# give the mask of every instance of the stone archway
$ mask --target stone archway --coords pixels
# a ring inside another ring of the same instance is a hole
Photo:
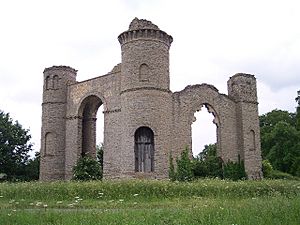
[[[208,121],[211,123],[215,126],[213,133],[214,133],[215,139],[213,142],[206,142],[205,145],[211,144],[216,144],[217,149],[217,153],[219,156],[220,146],[220,122],[219,117],[217,113],[213,107],[208,103],[201,103],[197,110],[193,112],[193,120],[191,125],[192,129],[191,142],[191,154],[195,155],[196,149],[194,149],[195,145],[195,140],[197,136],[198,139],[198,132],[195,136],[195,127],[193,127],[199,118],[196,118],[195,114],[201,111],[203,111],[203,108],[205,108],[206,114],[210,114],[210,115],[209,119],[213,119]],[[197,124],[196,123],[198,130],[200,125],[201,127],[201,129],[206,129],[206,127],[200,124]],[[203,131],[199,131],[203,134],[206,133]],[[202,152],[198,150],[197,152]],[[209,133],[212,134],[212,131]],[[204,146],[204,145],[202,146],[203,148]]]
[[[82,102],[79,109],[79,118],[81,119],[80,124],[81,124],[81,128],[79,131],[81,139],[80,148],[80,152],[81,156],[83,156],[88,155],[92,157],[96,157],[96,128],[97,112],[99,108],[103,103],[101,99],[98,97],[94,95],[89,95],[91,96],[86,97]]]

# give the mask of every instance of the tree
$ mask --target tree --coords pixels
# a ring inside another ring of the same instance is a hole
[[[35,155],[36,156],[32,159],[29,159],[25,167],[25,171],[24,180],[28,181],[33,180],[38,180],[39,178],[40,160],[40,152],[36,152]]]
[[[193,161],[193,172],[195,177],[218,177],[222,178],[223,176],[222,165],[222,161],[217,155],[217,145],[215,144],[208,144],[210,145],[205,145],[204,150],[198,154],[198,155]]]
[[[296,171],[291,168],[297,168],[297,165],[293,165],[298,162],[294,160],[300,157],[300,134],[295,127],[283,121],[279,121],[276,125],[272,131],[268,135],[266,140],[267,146],[271,146],[266,157],[271,163],[273,165],[274,169],[289,173],[295,175]]]
[[[275,109],[270,112],[260,116],[260,125],[261,139],[262,155],[263,159],[266,159],[271,149],[276,142],[276,140],[275,140],[270,137],[271,133],[279,122],[284,122],[292,127],[295,127],[296,123],[296,114],[281,110]]]
[[[32,149],[32,145],[29,141],[31,137],[28,130],[23,129],[21,125],[16,121],[14,122],[8,113],[4,113],[4,112],[0,110],[0,173],[4,173],[7,175],[7,179],[11,180],[14,179],[18,179],[24,176],[24,169],[28,161],[29,157],[29,153]]]
[[[299,132],[300,130],[300,89],[297,93],[298,95],[295,99],[298,105],[297,104],[296,113],[296,128]]]

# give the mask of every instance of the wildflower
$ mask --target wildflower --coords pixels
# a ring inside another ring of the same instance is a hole
[[[12,212],[16,212],[18,210],[14,209],[13,208]]]
[[[135,205],[138,203],[136,202],[132,203]]]
[[[57,201],[56,204],[62,204],[64,202],[62,201]]]
[[[77,196],[76,195],[75,199],[79,199],[81,197]]]
[[[102,192],[97,193],[100,195],[101,195],[105,194]]]
[[[219,208],[222,210],[224,210],[224,208],[222,207]]]
[[[75,206],[73,205],[75,204],[71,203],[67,205],[72,208]]]
[[[33,206],[34,204],[32,201],[29,205]]]
[[[38,202],[37,201],[36,206],[41,206],[42,204],[42,202]]]
[[[8,216],[11,216],[11,213],[8,213]]]
[[[110,203],[114,202],[114,200],[109,200]]]
[[[119,199],[119,202],[123,202],[125,200],[123,199]]]
[[[140,194],[135,193],[137,194],[132,195],[135,197],[139,195]]]
[[[0,194],[0,198],[3,198],[2,194],[1,196]]]
[[[44,204],[43,207],[46,208],[49,206],[46,204]]]

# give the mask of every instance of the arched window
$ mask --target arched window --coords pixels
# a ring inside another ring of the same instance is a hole
[[[154,170],[154,134],[152,130],[150,128],[146,127],[141,127],[136,130],[135,135],[135,172],[153,172]]]
[[[50,85],[51,87],[50,80],[50,76],[47,76],[45,81],[46,89],[47,90],[51,88]]]
[[[139,69],[139,80],[143,82],[149,81],[150,79],[149,80],[150,76],[150,69],[148,65],[146,64],[141,64],[140,68]]]
[[[53,89],[58,89],[58,86],[59,78],[56,74],[53,78]]]
[[[53,132],[47,132],[45,136],[45,148],[44,155],[46,156],[53,155],[57,149],[56,134]]]
[[[250,130],[250,151],[254,151],[256,149],[255,145],[256,145],[255,141],[256,143],[255,138],[255,134],[254,130]]]

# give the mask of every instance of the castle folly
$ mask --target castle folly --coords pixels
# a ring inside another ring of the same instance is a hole
[[[44,82],[42,112],[41,155],[40,180],[69,180],[72,176],[72,169],[79,157],[87,154],[91,156],[96,156],[96,114],[99,106],[104,105],[104,178],[168,178],[169,152],[176,158],[187,145],[191,150],[191,125],[194,120],[194,113],[204,105],[214,116],[214,122],[217,128],[217,147],[218,155],[225,161],[237,161],[239,157],[244,160],[246,172],[249,179],[257,179],[262,177],[259,123],[257,101],[256,79],[253,75],[245,74],[237,74],[228,79],[228,95],[220,94],[214,86],[206,84],[187,86],[183,91],[172,93],[169,88],[169,51],[173,38],[155,25],[148,21],[135,18],[131,23],[128,30],[120,34],[118,38],[121,45],[122,62],[113,68],[111,72],[106,75],[80,82],[76,81],[76,69],[64,66],[53,66],[44,70]]]

